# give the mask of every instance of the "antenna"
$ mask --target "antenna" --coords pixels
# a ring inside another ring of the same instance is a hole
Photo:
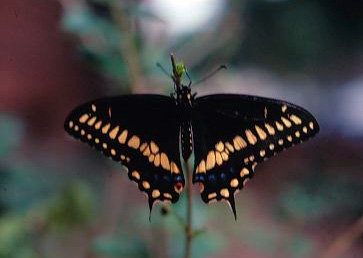
[[[172,78],[172,77],[160,63],[155,64],[157,65],[157,68],[158,66],[161,70],[167,77]]]
[[[195,83],[193,84],[196,85],[207,80],[213,76],[221,70],[223,69],[227,69],[227,66],[223,64],[224,65],[221,65],[215,70],[211,73]]]
[[[186,69],[185,71],[185,75],[186,73],[188,80],[189,78],[189,82],[188,87],[190,87],[192,83],[191,77],[190,76],[188,72],[187,71]]]

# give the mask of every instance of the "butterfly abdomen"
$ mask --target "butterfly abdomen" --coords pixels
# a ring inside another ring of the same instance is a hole
[[[190,156],[193,150],[193,141],[192,130],[191,121],[189,120],[183,120],[181,124],[181,141],[182,155],[184,160],[187,160]]]
[[[194,98],[192,95],[190,87],[186,86],[182,86],[181,88],[177,90],[176,104],[178,108],[178,114],[180,122],[180,135],[181,145],[182,157],[186,162],[190,156],[193,150],[193,141],[191,115],[193,107]]]

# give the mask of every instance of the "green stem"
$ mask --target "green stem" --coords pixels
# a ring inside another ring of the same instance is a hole
[[[185,238],[186,242],[185,249],[185,258],[190,258],[191,256],[192,242],[193,235],[192,226],[192,175],[190,169],[189,162],[186,162],[186,167],[187,187],[187,222],[185,230]]]
[[[186,170],[187,184],[186,188],[187,192],[187,216],[185,230],[185,253],[184,258],[191,258],[192,240],[193,236],[192,223],[192,174],[190,170],[190,166],[188,161],[186,161]],[[181,80],[182,72],[178,71],[176,62],[175,58],[173,54],[170,55],[171,62],[172,64],[173,72],[172,76],[177,89],[181,88]]]

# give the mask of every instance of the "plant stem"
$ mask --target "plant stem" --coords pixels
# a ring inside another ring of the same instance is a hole
[[[193,235],[192,226],[192,173],[190,169],[190,166],[188,161],[186,161],[186,171],[187,183],[186,187],[187,193],[187,217],[185,229],[185,253],[184,258],[191,258],[192,240]],[[177,89],[180,89],[181,85],[181,79],[182,73],[177,72],[177,66],[175,58],[173,54],[171,54],[170,57],[172,65],[173,70],[173,74],[172,75],[175,85]]]
[[[186,242],[185,247],[185,258],[190,258],[191,256],[192,242],[192,175],[190,169],[189,163],[187,160],[186,164],[186,168],[187,186],[187,222],[185,230],[185,238]]]

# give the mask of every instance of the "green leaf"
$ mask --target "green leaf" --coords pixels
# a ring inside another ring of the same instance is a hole
[[[93,204],[92,200],[94,199],[90,190],[86,184],[79,182],[74,182],[65,186],[56,198],[49,208],[47,215],[47,220],[49,224],[53,229],[61,232],[68,229],[81,227],[86,225],[91,220],[93,212]]]
[[[23,214],[19,215],[14,214],[10,214],[5,216],[0,219],[0,258],[37,258],[36,252],[30,243],[31,243],[30,238],[31,236],[28,231],[29,230],[29,226],[26,219],[25,220]]]
[[[180,77],[184,74],[185,70],[185,67],[183,63],[182,62],[178,62],[176,65],[176,70],[179,77]]]

